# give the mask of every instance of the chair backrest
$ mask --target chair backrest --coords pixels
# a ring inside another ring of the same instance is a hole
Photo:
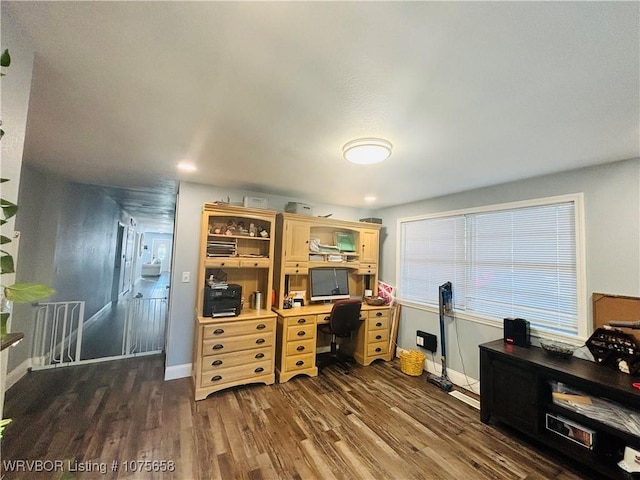
[[[332,333],[338,336],[347,336],[353,331],[357,330],[361,324],[360,317],[360,312],[362,304],[361,299],[345,299],[343,300],[337,300],[333,305],[330,316],[329,322]]]

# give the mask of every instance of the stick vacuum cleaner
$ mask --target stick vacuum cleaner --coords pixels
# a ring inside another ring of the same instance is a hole
[[[452,310],[452,286],[451,282],[447,282],[439,287],[439,319],[440,327],[441,349],[441,362],[442,366],[441,375],[437,376],[432,374],[427,377],[427,381],[438,386],[444,391],[448,392],[451,391],[453,385],[447,376],[446,365],[446,348],[445,325],[445,314],[450,314]]]

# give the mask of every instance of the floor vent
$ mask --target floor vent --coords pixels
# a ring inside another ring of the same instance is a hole
[[[478,410],[480,410],[480,402],[477,400],[459,391],[452,391],[448,393],[454,397]]]

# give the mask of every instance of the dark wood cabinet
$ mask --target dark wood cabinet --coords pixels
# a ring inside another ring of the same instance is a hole
[[[536,347],[525,348],[506,344],[501,339],[480,345],[480,366],[481,422],[486,423],[493,422],[506,424],[566,455],[573,460],[594,470],[599,476],[614,479],[634,478],[616,464],[622,459],[626,445],[640,451],[640,436],[633,425],[628,428],[619,426],[616,421],[611,421],[619,412],[621,417],[640,415],[640,391],[632,386],[634,378],[628,375],[592,362],[573,357],[566,359],[554,357]],[[568,424],[589,433],[589,442],[563,435],[547,427],[550,418],[561,418]],[[585,410],[574,399],[587,403]],[[573,400],[564,403],[565,397]]]

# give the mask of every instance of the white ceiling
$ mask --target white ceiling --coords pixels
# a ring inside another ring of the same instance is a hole
[[[636,2],[21,2],[2,1],[2,9],[32,40],[37,50],[23,162],[63,174],[79,182],[117,187],[110,191],[125,203],[132,191],[139,195],[138,206],[169,196],[169,210],[177,179],[299,198],[306,201],[376,208],[568,169],[640,156],[640,45],[639,31],[640,3]],[[385,163],[369,166],[347,164],[340,154],[344,142],[363,136],[380,136],[394,143],[393,155]],[[176,164],[185,158],[194,162],[199,170],[191,175],[177,173]],[[376,203],[366,204],[365,195],[376,195]]]

